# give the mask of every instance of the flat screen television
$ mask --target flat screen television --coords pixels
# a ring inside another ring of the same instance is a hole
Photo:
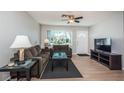
[[[111,38],[99,38],[94,40],[94,45],[95,49],[107,52],[111,52],[112,41]]]

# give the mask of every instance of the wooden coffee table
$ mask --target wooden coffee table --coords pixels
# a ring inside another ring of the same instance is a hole
[[[52,58],[52,68],[51,66],[53,72],[54,67],[54,64],[57,62],[65,62],[66,64],[66,69],[68,72],[68,64],[69,58],[68,58],[66,53],[64,52],[63,52],[57,51],[59,52],[54,52]]]

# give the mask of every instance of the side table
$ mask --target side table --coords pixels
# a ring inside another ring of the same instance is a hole
[[[0,72],[12,72],[10,71],[15,72],[16,72],[17,76],[17,80],[21,79],[20,78],[20,72],[25,72],[27,81],[30,81],[31,79],[31,71],[34,66],[37,65],[37,77],[39,77],[39,62],[36,60],[30,60],[32,59],[25,61],[25,64],[18,65],[16,66],[10,66],[6,65],[0,68]]]

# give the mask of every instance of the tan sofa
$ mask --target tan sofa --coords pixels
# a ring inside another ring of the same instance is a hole
[[[49,60],[50,53],[48,52],[43,52],[39,45],[35,45],[37,46],[34,46],[25,50],[25,58],[30,58],[39,60],[40,65],[39,69],[40,75],[42,72],[45,68]]]
[[[37,46],[34,46],[30,48],[25,49],[25,59],[35,59],[39,61],[39,74],[41,75],[47,64],[49,60],[50,54],[47,50],[47,52],[42,51],[42,50],[39,45],[35,45]],[[35,76],[36,74],[37,69],[38,68],[34,67],[32,73],[31,71],[31,76]],[[18,59],[18,53],[15,53],[14,55],[14,59]],[[10,73],[11,77],[16,76],[15,73]]]

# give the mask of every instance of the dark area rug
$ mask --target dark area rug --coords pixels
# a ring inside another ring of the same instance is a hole
[[[41,79],[50,79],[54,78],[52,79],[57,78],[82,78],[83,77],[80,73],[76,67],[72,62],[71,59],[68,63],[68,71],[66,71],[66,69],[64,65],[65,64],[56,64],[54,67],[53,73],[51,70],[51,61],[49,61],[42,76]]]
[[[76,54],[79,56],[90,56],[87,54]]]

